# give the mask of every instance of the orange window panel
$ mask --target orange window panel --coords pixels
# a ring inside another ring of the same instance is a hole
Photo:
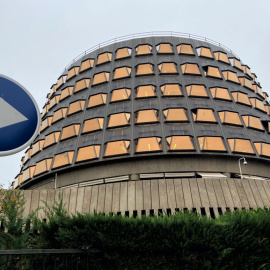
[[[67,108],[62,108],[54,112],[53,118],[52,119],[52,123],[54,123],[61,120],[65,118],[67,110]]]
[[[136,92],[136,98],[141,98],[156,97],[156,93],[155,86],[151,85],[144,85],[146,86],[141,86],[137,87]]]
[[[152,152],[161,151],[162,149],[162,145],[161,138],[157,137],[150,137],[146,138],[139,138],[136,142],[136,151],[137,153],[142,152]]]
[[[115,102],[127,100],[130,98],[131,93],[131,89],[123,88],[121,89],[114,90],[112,91],[111,102]]]
[[[92,86],[93,84],[93,86],[98,85],[103,83],[107,83],[109,81],[110,73],[108,72],[102,72],[94,75]]]
[[[217,67],[209,66],[205,66],[207,67],[203,67],[205,76],[210,77],[221,79],[222,79],[221,75],[218,68]]]
[[[131,76],[131,68],[129,67],[119,67],[121,68],[116,68],[114,71],[114,75],[113,79],[115,80],[125,78],[127,78]]]
[[[56,90],[62,86],[66,81],[67,75],[63,75],[65,76],[62,76],[59,78],[55,87],[55,91]]]
[[[246,115],[242,116],[242,117],[247,128],[255,129],[260,131],[264,131],[264,130],[263,126],[259,117],[255,117],[250,115]]]
[[[210,93],[211,91],[212,96],[214,99],[218,99],[222,100],[231,101],[231,98],[229,94],[228,89],[224,88],[216,87],[214,88],[210,88]]]
[[[82,129],[82,134],[83,134],[99,131],[103,129],[104,118],[95,118],[87,120],[84,122],[83,131]]]
[[[91,160],[96,159],[98,159],[100,155],[100,145],[92,145],[90,146],[79,148],[76,160],[76,163],[79,162]]]
[[[163,63],[158,65],[159,73],[162,74],[178,74],[178,73],[175,63]]]
[[[32,178],[35,170],[35,166],[30,166],[32,167],[29,167],[23,171],[22,176],[22,182]]]
[[[239,139],[228,139],[228,141],[230,148],[232,152],[242,153],[249,154],[255,154],[251,144],[249,140]]]
[[[233,96],[235,102],[238,103],[248,106],[251,106],[248,96],[248,95],[241,92],[232,92],[232,96]]]
[[[259,142],[257,143],[255,142],[254,144],[259,155],[262,156],[270,157],[270,144],[266,143]]]
[[[228,58],[226,53],[222,52],[214,52],[214,55],[217,61],[223,62],[229,64],[230,64],[230,62]]]
[[[191,45],[189,44],[181,44],[177,46],[177,50],[178,54],[190,55],[194,55],[194,53]]]
[[[204,85],[190,85],[186,86],[186,88],[188,96],[193,97],[208,97],[208,95],[206,91],[206,89]]]
[[[193,118],[195,122],[206,122],[215,123],[217,122],[212,109],[197,109],[192,112]]]
[[[18,185],[20,185],[22,181],[22,174],[20,174],[16,177],[15,182],[17,181]]]
[[[98,106],[100,106],[106,104],[107,94],[99,94],[91,96],[90,96],[88,104],[88,107],[86,108],[92,108]]]
[[[65,99],[70,96],[71,96],[73,88],[74,87],[67,87],[65,88],[61,91],[60,100],[61,101]]]
[[[68,112],[68,116],[69,116],[76,113],[83,111],[85,106],[85,100],[81,100],[74,102],[70,104]]]
[[[48,117],[42,121],[40,129],[40,133],[41,132],[47,128],[51,125],[52,119],[54,117],[51,116],[49,117]]]
[[[77,65],[76,67],[72,67],[70,70],[69,68],[67,78],[66,80],[68,80],[74,77],[78,74],[79,70],[79,68]]]
[[[221,137],[212,137],[206,136],[204,137],[198,137],[198,140],[201,152],[202,151],[226,151],[226,149],[224,145],[223,140]]]
[[[74,124],[63,128],[61,137],[60,141],[61,141],[72,138],[78,135],[79,134],[80,124]]]
[[[213,59],[213,56],[211,52],[210,48],[205,47],[201,47],[196,49],[199,56],[202,57],[209,58]]]
[[[250,69],[247,65],[242,65],[242,69],[245,74],[251,77],[252,77],[252,75]]]
[[[163,111],[164,116],[164,120],[167,122],[187,122],[188,120],[186,112],[186,110],[182,108],[172,108]]]
[[[74,151],[70,151],[66,152],[59,154],[55,156],[52,168],[54,169],[57,168],[70,165],[72,164],[73,157],[74,155]]]
[[[121,155],[126,155],[130,153],[130,141],[116,141],[112,142],[108,142],[106,145],[105,153],[104,155],[105,157]]]
[[[218,112],[220,119],[223,124],[234,125],[239,126],[243,126],[239,116],[238,113],[234,112],[226,111],[220,111],[222,112]]]
[[[170,151],[193,151],[195,150],[193,141],[192,137],[188,136],[172,136],[166,138],[167,142],[167,149]]]
[[[41,140],[32,145],[32,156],[33,156],[39,153],[42,149],[44,144],[44,140]]]
[[[133,51],[129,48],[125,47],[126,48],[121,48],[117,50],[116,54],[116,58],[115,58],[116,60],[126,58],[131,56],[131,52]]]
[[[35,169],[34,176],[36,176],[49,171],[50,169],[51,164],[52,162],[52,158],[47,158],[49,159],[45,159],[39,162],[37,162]]]
[[[77,81],[75,85],[74,92],[75,93],[79,92],[80,91],[84,90],[88,88],[90,84],[90,79],[82,79],[78,81]]]
[[[94,63],[94,59],[87,59],[83,61],[82,60],[81,65],[80,72],[82,72],[88,70],[93,67]]]
[[[181,86],[178,84],[166,84],[161,86],[161,91],[163,96],[183,96],[182,89],[181,91]]]
[[[114,114],[110,115],[109,119],[108,128],[110,128],[124,126],[130,125],[130,113],[117,113],[119,114]]]
[[[188,63],[186,64],[182,64],[181,67],[182,73],[185,75],[201,75],[199,68],[197,64]]]
[[[251,90],[254,91],[253,86],[251,80],[248,79],[244,77],[239,77],[239,80],[242,86]]]
[[[150,75],[154,74],[154,68],[152,64],[139,64],[136,69],[136,74],[137,76],[144,75]]]
[[[61,132],[54,132],[48,135],[46,135],[45,140],[43,147],[44,149],[53,145],[57,143],[59,139],[60,133]]]
[[[268,115],[270,114],[270,112],[269,105],[264,105],[265,110]]]
[[[45,105],[43,109],[42,115],[41,119],[42,118],[48,113],[49,109],[49,104],[48,104],[46,105]]]
[[[242,71],[242,66],[240,60],[239,60],[235,58],[229,58],[229,60],[232,66]]]
[[[231,71],[222,71],[222,73],[225,79],[226,80],[230,82],[237,83],[235,84],[240,84],[240,82],[238,78],[236,73]]]
[[[97,65],[103,64],[109,62],[111,62],[112,57],[112,53],[108,52],[104,52],[106,53],[103,53],[99,55],[98,54]]]
[[[30,147],[25,153],[24,163],[26,163],[30,158],[32,154],[32,150]]]
[[[262,101],[256,98],[250,98],[250,101],[252,105],[254,108],[266,113],[266,111],[264,105]]]
[[[146,44],[144,45],[140,45],[136,47],[136,55],[145,55],[152,54],[152,46],[150,45]]]
[[[50,100],[49,109],[50,110],[55,106],[57,105],[60,99],[60,95],[57,95]]]
[[[256,93],[262,97],[264,97],[264,95],[261,87],[256,84],[254,84],[252,85],[254,92],[255,90],[255,94]]]
[[[154,123],[159,121],[158,112],[157,110],[141,110],[143,111],[138,111],[136,114],[135,123],[139,124],[150,123]]]
[[[158,53],[161,54],[172,54],[173,52],[172,45],[169,43],[162,43],[156,46],[156,48]]]

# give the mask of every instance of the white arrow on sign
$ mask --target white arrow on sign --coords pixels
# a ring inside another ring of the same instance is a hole
[[[22,122],[29,120],[28,119],[18,111],[5,101],[1,98],[0,99],[0,128],[1,128],[15,124]]]

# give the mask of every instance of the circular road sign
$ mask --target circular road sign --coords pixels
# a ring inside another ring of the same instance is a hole
[[[34,140],[38,133],[40,124],[40,113],[37,104],[32,96],[24,87],[14,80],[6,76],[0,74],[0,156],[10,155],[18,152],[29,146],[32,141]]]

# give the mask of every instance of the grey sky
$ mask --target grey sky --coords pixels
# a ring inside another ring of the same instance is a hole
[[[85,50],[102,42],[119,36],[142,32],[166,30],[196,34],[218,41],[231,49],[239,56],[244,63],[250,66],[252,72],[256,73],[264,91],[269,92],[270,82],[269,69],[270,57],[269,53],[270,35],[270,19],[269,14],[270,2],[263,0],[252,1],[248,0],[229,0],[225,1],[207,0],[202,1],[198,0],[138,0],[134,1],[120,0],[107,1],[79,0],[53,0],[40,1],[32,0],[14,0],[10,1],[0,0],[0,73],[10,77],[17,81],[29,90],[36,100],[41,111],[51,86],[55,82],[66,65],[74,58]],[[20,161],[25,152],[23,151],[15,155],[8,157],[0,157],[0,183],[8,184],[12,182],[20,168]]]

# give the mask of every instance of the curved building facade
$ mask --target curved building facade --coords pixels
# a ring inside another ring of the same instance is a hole
[[[216,196],[216,207],[231,208],[264,206],[270,204],[269,182],[270,133],[269,103],[267,93],[263,92],[255,74],[250,72],[250,68],[229,50],[205,41],[175,36],[153,36],[122,41],[98,48],[73,62],[52,87],[43,110],[40,132],[23,158],[21,170],[15,181],[15,187],[31,190],[76,188],[78,197],[83,187],[83,201],[92,200],[85,193],[86,188],[96,190],[95,204],[92,209],[99,209],[106,212],[121,212],[121,197],[133,207],[125,207],[131,211],[149,211],[153,209],[197,208],[193,202],[199,199],[201,208],[211,206],[210,196]],[[177,197],[181,193],[183,198],[189,197],[192,202],[190,206],[184,205],[177,207]],[[256,204],[242,205],[241,196],[251,197],[250,191]],[[151,201],[150,205],[142,206],[148,196]],[[172,196],[176,205],[169,207]],[[234,198],[236,191],[240,205]],[[207,181],[212,183],[207,190]],[[223,201],[218,203],[222,195]],[[242,164],[246,159],[247,165]],[[118,208],[113,209],[115,203]],[[105,204],[109,205],[106,211]]]

